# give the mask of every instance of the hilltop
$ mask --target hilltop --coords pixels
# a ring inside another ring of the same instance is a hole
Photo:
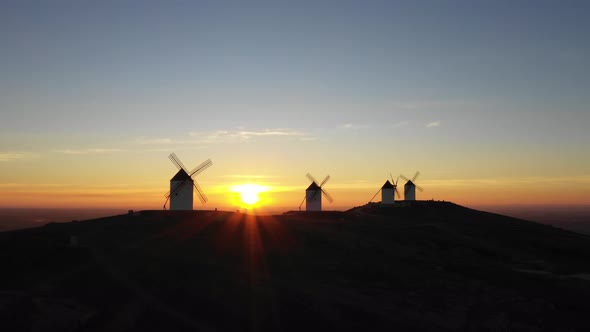
[[[260,216],[218,211],[143,211],[132,214],[67,223],[56,223],[37,228],[0,233],[0,258],[4,267],[0,277],[0,325],[13,330],[57,331],[270,330],[296,331],[306,329],[434,331],[584,331],[589,327],[590,298],[590,237],[545,225],[470,209],[447,202],[401,202],[390,208],[370,204],[342,212],[292,212],[274,216]]]

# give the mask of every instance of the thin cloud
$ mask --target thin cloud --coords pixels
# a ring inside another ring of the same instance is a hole
[[[346,123],[348,124],[344,124],[340,126],[339,127],[339,128],[346,129],[356,130],[357,129],[365,129],[369,127],[368,125],[360,124]]]
[[[0,153],[0,161],[10,161],[19,159],[24,158],[24,154],[18,153]]]
[[[175,150],[199,149],[207,146],[203,143],[207,143],[202,140],[190,137],[186,139],[168,138],[148,137],[142,136],[134,139],[130,144],[135,144],[145,146],[149,146],[149,148],[134,148],[133,151],[138,152],[164,152],[169,151],[173,148]]]
[[[224,175],[221,177],[226,178],[246,179],[262,179],[275,178],[278,176],[270,175],[257,175],[237,174],[231,174],[229,175]]]
[[[266,137],[298,137],[302,139],[309,137],[309,135],[303,132],[291,129],[278,128],[280,129],[266,129],[257,131],[241,129],[237,130],[221,130],[210,132],[191,132],[189,135],[193,138],[198,140],[198,142],[205,143],[218,143],[223,142],[246,141],[253,139],[251,138]]]
[[[87,149],[70,149],[56,150],[53,152],[72,155],[93,154],[99,154],[108,153],[121,152],[125,151],[123,149],[103,148],[91,148]]]
[[[456,100],[425,100],[403,101],[395,101],[390,104],[392,108],[396,109],[405,110],[428,110],[444,108],[453,108],[472,107],[483,106],[490,103],[488,102],[475,101],[458,99]]]
[[[179,143],[183,143],[176,140],[169,138],[150,138],[144,137],[142,136],[135,139],[135,143],[139,144],[152,145],[165,145]]]
[[[61,189],[81,188],[104,189],[111,189],[126,188],[132,186],[129,184],[122,183],[102,184],[91,184],[83,183],[85,184],[75,183],[35,183],[35,188],[42,188]],[[22,188],[26,183],[1,183],[0,188]]]
[[[268,190],[266,191],[269,192],[275,193],[279,192],[287,192],[300,191],[306,187],[306,186],[284,185],[277,182],[271,182],[269,183],[264,183]],[[227,186],[214,186],[213,185],[212,190],[218,193],[228,192],[227,191]]]
[[[431,180],[419,183],[424,186],[429,185],[439,187],[491,187],[514,187],[515,185],[524,186],[529,186],[533,185],[542,186],[547,186],[569,184],[573,184],[586,185],[590,184],[590,176],[579,176],[557,177],[535,177],[505,178],[500,177],[496,178],[479,178],[457,179]]]
[[[35,183],[35,188],[45,188],[43,187],[51,188],[68,188],[76,186],[80,186],[78,185],[69,184],[47,183]],[[26,187],[24,183],[0,183],[0,188],[22,189]]]
[[[72,197],[80,197],[90,191],[112,195],[127,194],[135,193],[140,194],[159,194],[164,191],[162,187],[158,187],[161,183],[145,187],[139,187],[133,184],[117,183],[98,184],[62,183],[37,183],[33,186],[27,183],[6,183],[0,185],[0,189],[10,192],[14,194],[30,196],[43,195],[50,195],[53,197],[65,195]]]
[[[439,121],[433,121],[435,122],[431,122],[426,125],[427,128],[439,127],[441,124],[441,122]]]
[[[272,137],[281,138],[297,138],[301,140],[307,140],[316,139],[307,133],[291,129],[280,128],[276,129],[252,130],[248,130],[240,126],[235,130],[223,130],[196,132],[190,132],[186,138],[152,137],[147,137],[143,136],[135,138],[134,144],[168,147],[174,145],[192,146],[191,148],[207,146],[207,144],[220,143],[240,142],[252,140],[258,138]]]
[[[285,130],[265,130],[263,131],[241,131],[240,130],[239,135],[243,137],[258,136],[301,136],[304,134],[303,133],[295,131]]]

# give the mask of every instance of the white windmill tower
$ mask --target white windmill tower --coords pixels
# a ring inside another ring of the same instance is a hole
[[[207,198],[200,187],[194,179],[197,175],[212,165],[212,161],[209,159],[197,166],[189,172],[174,152],[168,157],[179,170],[170,181],[170,191],[165,195],[166,199],[164,206],[165,210],[168,200],[170,200],[170,210],[193,210],[193,189],[203,204],[206,202]]]
[[[414,176],[411,180],[402,175],[400,175],[401,178],[407,181],[405,185],[404,186],[404,200],[408,201],[412,201],[416,200],[416,189],[417,189],[422,192],[423,190],[420,186],[416,185],[415,182],[420,173],[421,172],[417,171]]]
[[[327,182],[331,178],[328,174],[319,186],[318,183],[313,176],[309,172],[306,175],[308,179],[312,182],[306,190],[306,194],[304,198],[299,207],[300,211],[304,201],[306,202],[306,211],[321,211],[322,209],[321,199],[322,193],[331,204],[333,202],[333,198],[322,188]]]
[[[394,182],[392,176],[390,173],[391,181],[387,180],[384,184],[376,193],[369,202],[373,201],[380,191],[382,193],[382,197],[381,204],[384,205],[391,205],[395,203],[395,197],[396,193],[399,199],[400,195],[397,189],[397,184],[399,177]]]

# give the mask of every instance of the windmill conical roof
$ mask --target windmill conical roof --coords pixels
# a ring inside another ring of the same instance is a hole
[[[410,180],[408,180],[406,184],[403,186],[415,186],[415,184]]]
[[[176,174],[170,181],[183,181],[189,179],[190,181],[191,177],[183,170],[185,169],[180,169]]]
[[[393,189],[394,187],[394,186],[388,179],[381,188],[382,189]]]
[[[312,182],[306,190],[307,191],[311,191],[309,190],[313,191],[318,190],[320,189],[320,185],[319,187],[315,182]]]

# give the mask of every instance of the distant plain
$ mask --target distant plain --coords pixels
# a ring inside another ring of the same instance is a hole
[[[477,205],[469,207],[484,211],[495,213],[550,225],[590,235],[590,206],[584,205]],[[50,222],[67,222],[75,220],[83,220],[127,213],[128,210],[117,208],[60,209],[36,208],[0,208],[0,231],[4,231],[41,226]],[[270,209],[264,214],[279,214],[290,210],[289,207]],[[207,207],[197,207],[197,209],[207,209]]]

